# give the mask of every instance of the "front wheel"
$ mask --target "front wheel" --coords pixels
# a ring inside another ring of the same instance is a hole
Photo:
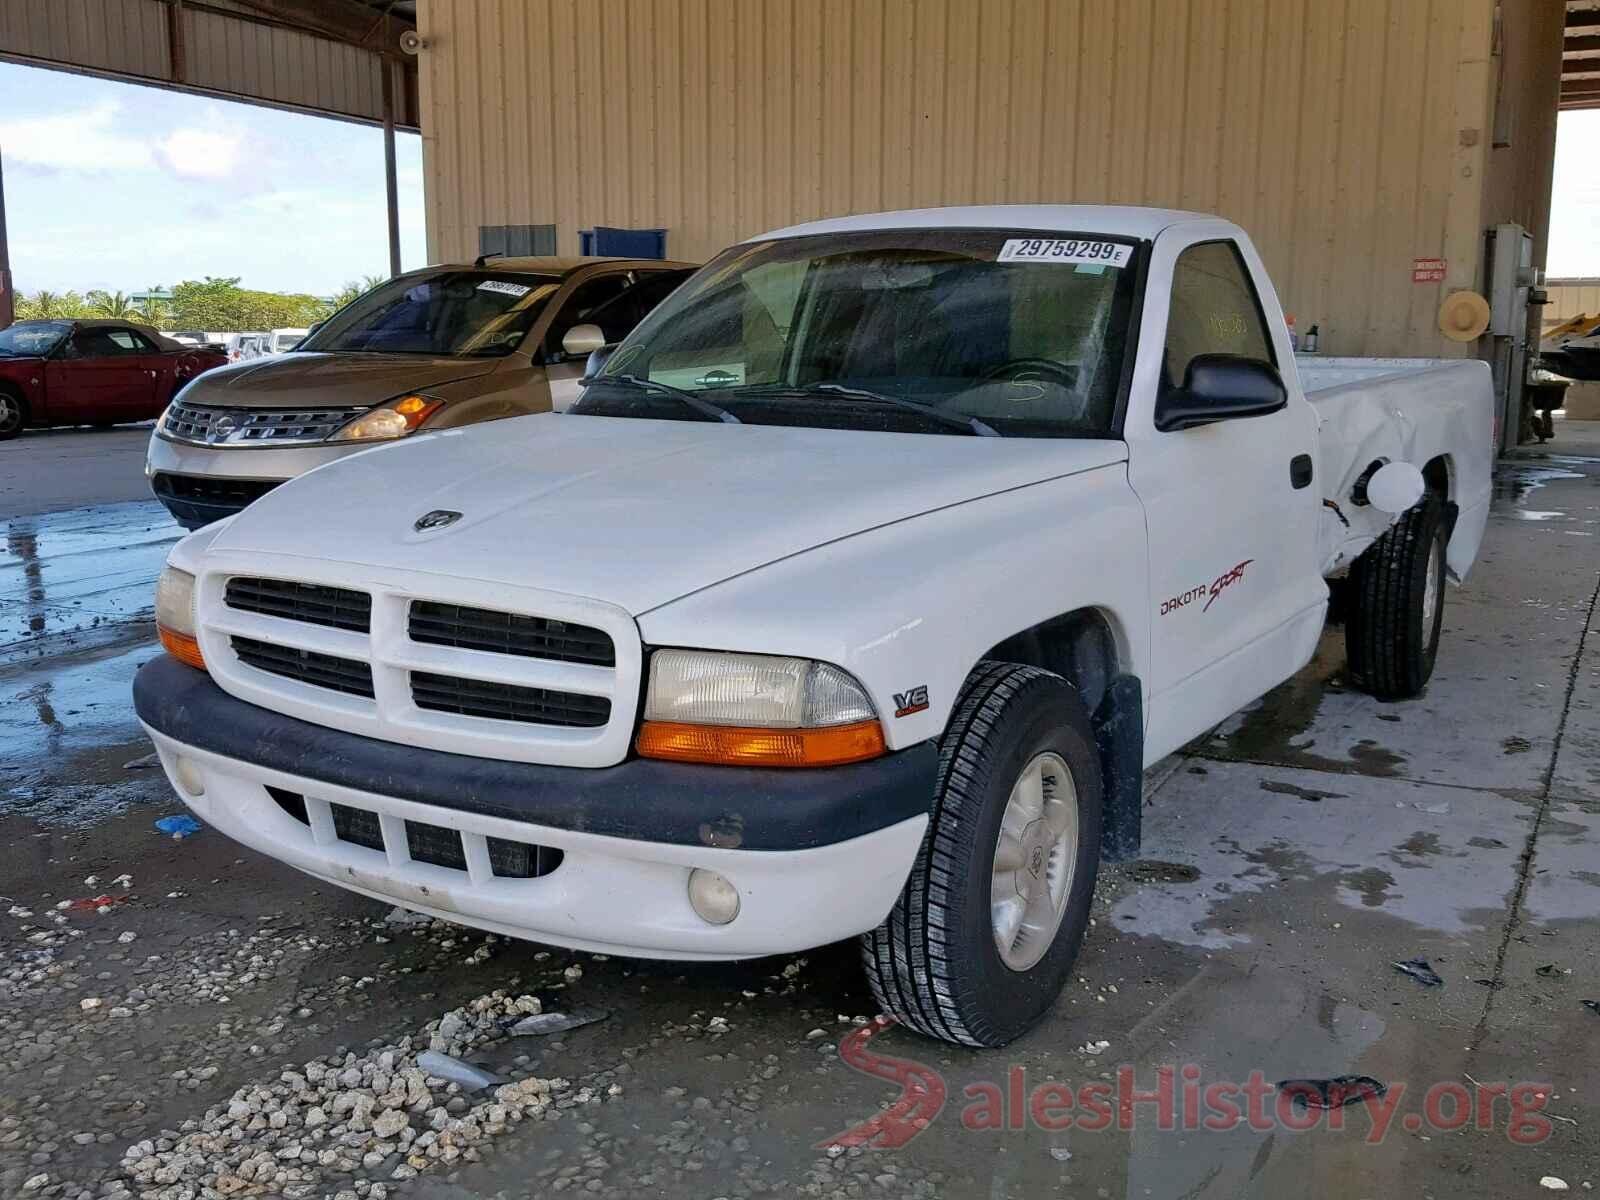
[[[1059,675],[1021,664],[985,662],[972,675],[945,736],[930,822],[920,854],[899,900],[884,923],[861,939],[865,969],[880,1009],[928,1036],[965,1045],[1003,1046],[1035,1024],[1052,1007],[1068,977],[1086,928],[1099,860],[1103,782],[1087,711],[1076,689]]]
[[[27,421],[27,413],[24,401],[16,395],[0,388],[0,442],[17,437],[22,431]]]
[[[1447,526],[1444,501],[1435,493],[1430,493],[1401,517],[1351,565],[1346,637],[1347,655],[1351,673],[1375,697],[1389,701],[1417,697],[1430,679],[1435,662],[1442,623]]]

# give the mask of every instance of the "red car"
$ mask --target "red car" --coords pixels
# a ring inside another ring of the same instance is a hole
[[[113,319],[20,321],[0,331],[0,442],[17,436],[26,426],[103,425],[152,419],[160,415],[177,391],[198,374],[228,361],[221,349],[184,346],[143,325]]]

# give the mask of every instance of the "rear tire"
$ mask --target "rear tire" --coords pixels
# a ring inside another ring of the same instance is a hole
[[[1103,784],[1089,715],[1076,689],[1062,677],[1032,666],[984,661],[970,678],[943,740],[934,802],[919,858],[892,913],[879,928],[861,937],[865,970],[879,1009],[930,1037],[971,1046],[1002,1047],[1032,1026],[1052,1008],[1070,973],[1087,924],[1100,854]]]
[[[19,436],[28,423],[28,411],[26,403],[21,396],[9,390],[0,389],[0,441],[5,441]]]
[[[1346,639],[1349,672],[1375,697],[1386,700],[1407,699],[1420,695],[1430,678],[1435,662],[1442,623],[1446,537],[1445,505],[1439,494],[1429,493],[1357,559],[1351,567]]]

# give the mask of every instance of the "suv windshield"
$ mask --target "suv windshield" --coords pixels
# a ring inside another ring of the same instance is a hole
[[[414,354],[447,357],[503,356],[515,350],[540,314],[545,300],[559,287],[559,276],[489,271],[457,270],[398,278],[353,301],[297,347],[304,351]]]
[[[0,331],[0,357],[31,357],[48,355],[71,329],[71,321],[17,323]]]
[[[740,245],[719,256],[658,308],[622,343],[572,411],[585,414],[705,420],[704,407],[684,403],[685,392],[745,423],[826,426],[930,433],[1046,437],[1104,437],[1113,427],[1134,283],[1134,243],[1108,237],[987,230],[911,230],[820,235]]]

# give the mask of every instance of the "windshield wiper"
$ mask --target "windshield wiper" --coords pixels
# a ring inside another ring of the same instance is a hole
[[[734,414],[687,391],[670,385],[628,374],[603,375],[594,381],[601,384],[618,383],[676,399],[706,417],[725,423],[738,424],[743,423]]]
[[[770,384],[738,389],[742,392],[758,394],[783,394],[808,395],[820,393],[891,407],[915,413],[923,418],[975,435],[989,437],[1002,437],[998,431],[976,417],[946,413],[917,402],[863,388],[828,382],[803,385]]]

